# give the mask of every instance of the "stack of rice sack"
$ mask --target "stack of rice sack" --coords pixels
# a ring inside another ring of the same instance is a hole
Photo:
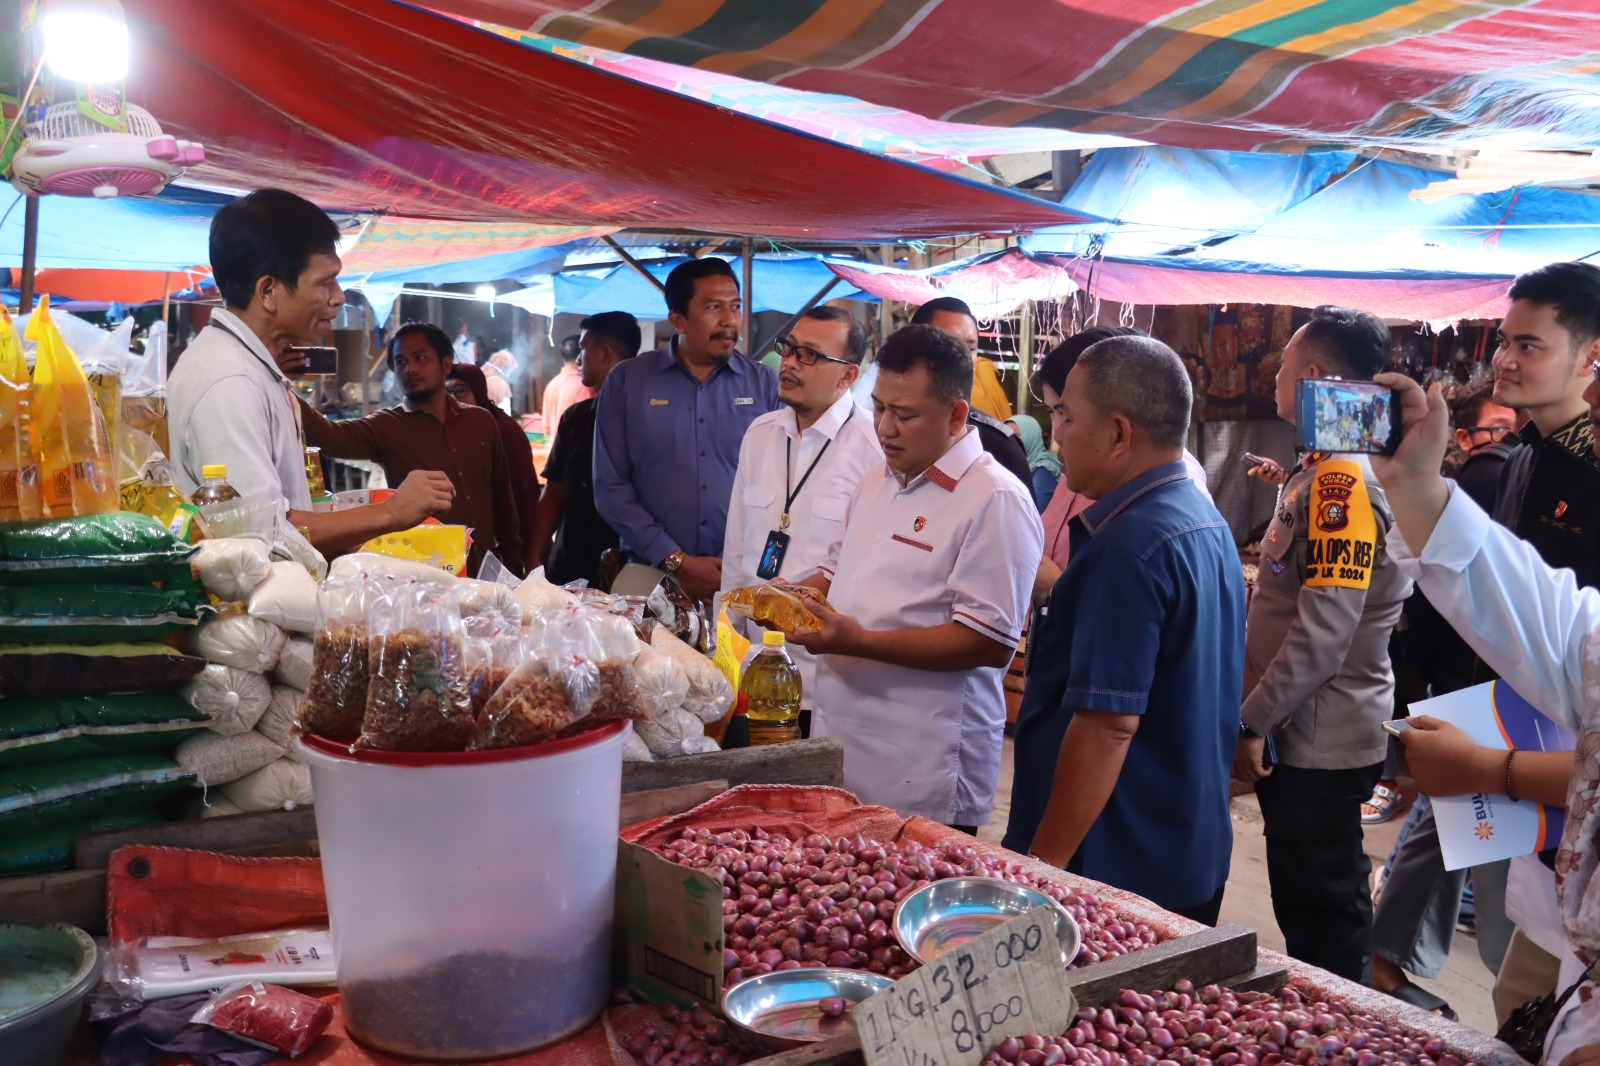
[[[647,625],[649,640],[638,639],[632,670],[650,714],[648,720],[636,722],[624,748],[624,761],[647,761],[719,750],[718,743],[706,734],[705,725],[719,721],[733,705],[735,694],[725,675],[709,660],[663,627]],[[522,583],[515,595],[526,612],[574,604],[579,599],[567,590],[550,584],[538,572]]]
[[[206,790],[203,816],[213,816],[294,808],[312,804],[310,769],[289,752],[289,738],[299,700],[311,681],[310,638],[316,627],[318,584],[302,563],[273,560],[266,542],[242,537],[202,541],[193,566],[202,584],[221,606],[193,634],[192,650],[207,661],[204,670],[184,687],[183,696],[206,719],[204,730],[185,741],[176,754],[180,764],[194,773],[196,786]]]
[[[80,517],[0,524],[0,876],[70,867],[73,839],[80,834],[159,821],[174,813],[193,776],[175,758],[175,749],[204,725],[204,716],[175,694],[205,666],[202,659],[184,655],[164,641],[197,627],[204,596],[193,578],[190,560],[194,550],[146,515],[111,512]]]

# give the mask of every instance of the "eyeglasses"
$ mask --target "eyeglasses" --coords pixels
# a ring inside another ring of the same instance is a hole
[[[811,366],[820,361],[824,361],[846,365],[857,365],[851,361],[828,356],[809,347],[798,345],[784,338],[779,338],[774,343],[775,350],[781,358],[792,356],[800,365]]]
[[[1488,434],[1492,443],[1498,444],[1514,434],[1514,430],[1508,427],[1498,426],[1468,426],[1463,428],[1470,434],[1481,432]]]
[[[1591,369],[1594,379],[1597,384],[1600,384],[1600,361],[1597,361],[1592,364]]]

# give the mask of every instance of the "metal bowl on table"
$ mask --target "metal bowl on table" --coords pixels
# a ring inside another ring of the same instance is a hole
[[[764,1047],[776,1052],[854,1032],[848,1010],[893,984],[889,978],[869,972],[837,968],[803,968],[765,974],[745,979],[725,990],[722,1001],[724,1014],[742,1031]],[[846,1013],[839,1017],[827,1017],[820,1007],[821,1000],[838,997],[846,1002]]]
[[[959,877],[934,882],[907,897],[894,912],[893,929],[902,947],[918,962],[926,964],[938,956],[1040,906],[1052,907],[1064,966],[1077,956],[1081,943],[1081,933],[1071,916],[1059,903],[1040,892],[1022,884],[984,877]]]

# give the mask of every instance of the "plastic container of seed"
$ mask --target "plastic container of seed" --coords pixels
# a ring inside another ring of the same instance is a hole
[[[310,765],[317,802],[315,809],[346,1029],[356,1039],[382,1052],[431,1061],[469,1061],[510,1056],[562,1040],[589,1025],[602,1011],[608,992],[624,722],[612,722],[568,738],[533,746],[464,753],[414,753],[362,750],[307,733],[295,740],[296,754]]]

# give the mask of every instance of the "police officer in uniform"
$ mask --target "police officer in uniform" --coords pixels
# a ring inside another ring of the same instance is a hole
[[[1248,613],[1244,691],[1234,776],[1254,786],[1264,815],[1269,879],[1276,917],[1290,955],[1361,983],[1369,977],[1372,911],[1369,887],[1370,864],[1363,850],[1360,808],[1380,776],[1387,743],[1382,727],[1392,713],[1394,682],[1387,645],[1412,583],[1400,573],[1383,546],[1393,518],[1385,496],[1363,455],[1304,455],[1283,485],[1263,545],[1258,587]],[[1389,329],[1375,315],[1323,306],[1286,346],[1276,389],[1279,416],[1293,422],[1295,381],[1326,377],[1368,381],[1390,359]]]

